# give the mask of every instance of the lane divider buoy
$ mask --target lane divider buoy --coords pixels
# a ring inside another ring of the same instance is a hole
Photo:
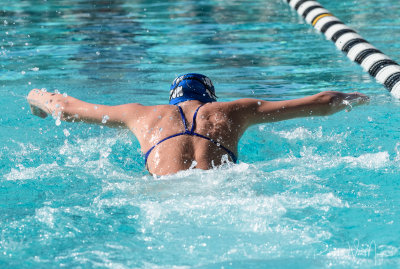
[[[359,64],[367,72],[376,79],[378,83],[383,84],[395,98],[400,98],[400,65],[398,64],[373,46],[354,30],[346,25],[318,2],[313,0],[286,0],[288,4],[302,16],[308,24],[312,25],[315,29],[324,34],[327,39],[333,41],[337,48],[346,54],[350,60]]]

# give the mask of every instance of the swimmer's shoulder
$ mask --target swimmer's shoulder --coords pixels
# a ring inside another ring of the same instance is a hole
[[[167,104],[157,105],[145,105],[138,103],[130,103],[130,104],[123,105],[127,108],[126,109],[131,115],[135,115],[136,117],[147,118],[152,118],[159,115],[164,115],[170,113],[171,113],[176,110],[176,107],[172,105]]]
[[[125,109],[130,110],[133,112],[135,111],[138,112],[143,112],[147,113],[148,111],[161,109],[165,109],[168,107],[172,107],[169,105],[144,105],[140,103],[127,103],[129,104],[120,105],[123,106]]]
[[[212,110],[212,109],[216,109],[223,110],[227,112],[236,111],[241,110],[242,111],[250,108],[256,104],[260,102],[264,102],[265,101],[256,99],[248,98],[241,98],[243,99],[232,100],[234,101],[218,102],[213,102],[209,104],[208,103],[206,107]]]

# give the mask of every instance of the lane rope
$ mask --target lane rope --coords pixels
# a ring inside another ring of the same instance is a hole
[[[391,59],[367,41],[354,30],[346,25],[318,2],[313,0],[286,0],[289,5],[301,16],[303,17],[308,24],[312,25],[315,29],[324,34],[327,39],[332,41],[336,45],[337,49],[345,53],[350,60],[359,64],[367,72],[376,79],[377,82],[384,85],[394,97],[400,98],[400,65]]]

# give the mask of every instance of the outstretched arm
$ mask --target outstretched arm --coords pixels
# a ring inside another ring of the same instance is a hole
[[[244,116],[247,124],[250,125],[259,123],[280,121],[299,117],[318,116],[330,115],[349,107],[363,104],[368,102],[369,98],[365,95],[357,92],[348,94],[340,92],[326,91],[314,95],[302,98],[290,100],[272,102],[268,101],[253,99],[241,99],[237,101],[237,111],[240,112],[242,117]]]
[[[135,116],[135,112],[140,105],[141,104],[129,104],[114,106],[98,105],[85,102],[78,99],[60,94],[47,92],[37,89],[33,89],[29,94],[27,98],[33,114],[40,117],[45,118],[49,114],[62,120],[67,121],[92,123],[105,125],[111,127],[125,127],[130,118]]]

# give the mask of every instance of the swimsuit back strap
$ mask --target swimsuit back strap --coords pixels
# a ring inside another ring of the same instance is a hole
[[[182,109],[178,104],[177,106],[179,109],[183,124],[184,124],[185,130],[184,132],[177,133],[169,136],[163,139],[158,142],[147,151],[145,155],[145,163],[147,166],[147,160],[150,154],[154,148],[163,142],[171,138],[183,135],[190,135],[200,137],[204,139],[208,140],[226,151],[231,158],[234,163],[237,163],[237,158],[235,154],[230,150],[218,142],[208,137],[195,132],[194,131],[196,127],[196,120],[197,114],[199,110],[204,104],[201,104],[196,110],[193,116],[193,121],[191,131],[188,130],[187,123]]]
[[[191,135],[203,138],[204,139],[208,140],[216,145],[221,148],[225,150],[231,158],[234,163],[237,163],[237,158],[235,154],[230,150],[221,144],[210,138],[206,136],[196,133],[192,133]],[[188,133],[186,132],[181,132],[183,133],[178,133],[167,137],[158,142],[147,151],[145,155],[145,163],[147,166],[147,161],[150,154],[155,147],[165,141],[171,138],[183,135],[188,135]]]
[[[171,138],[187,134],[186,132],[182,132],[180,133],[174,134],[167,137],[163,139],[158,142],[147,151],[145,155],[145,164],[147,164],[147,160],[150,154],[154,148],[163,142]]]
[[[206,104],[201,104],[196,110],[193,116],[192,126],[191,130],[189,134],[195,136],[200,137],[204,139],[208,140],[215,144],[217,146],[225,150],[231,158],[234,163],[237,163],[237,158],[235,154],[230,150],[218,142],[208,137],[195,132],[194,131],[196,127],[196,120],[197,114],[200,108]]]
[[[225,150],[231,158],[234,163],[237,163],[237,158],[235,154],[230,150],[224,146],[220,143],[206,136],[202,135],[198,133],[193,133],[192,135],[203,138],[204,139],[208,140],[213,143],[217,146]]]
[[[167,137],[159,141],[153,146],[145,153],[145,164],[147,164],[147,160],[149,156],[153,149],[161,143],[171,138],[182,135],[193,135],[193,132],[195,128],[195,121],[197,114],[197,113],[201,106],[205,105],[203,104],[196,109],[196,110],[193,117],[193,123],[190,133],[187,125],[186,119],[185,117],[182,109],[179,105],[175,105],[178,107],[182,120],[185,130],[185,132],[178,133]]]
[[[200,108],[206,104],[203,104],[199,106],[196,110],[193,116],[192,127],[190,133],[193,134],[196,127],[196,120],[197,114]]]
[[[184,125],[185,131],[188,132],[189,130],[187,126],[187,125],[186,121],[185,116],[182,109],[179,105],[176,105],[179,109],[180,114],[182,119],[182,121]]]

